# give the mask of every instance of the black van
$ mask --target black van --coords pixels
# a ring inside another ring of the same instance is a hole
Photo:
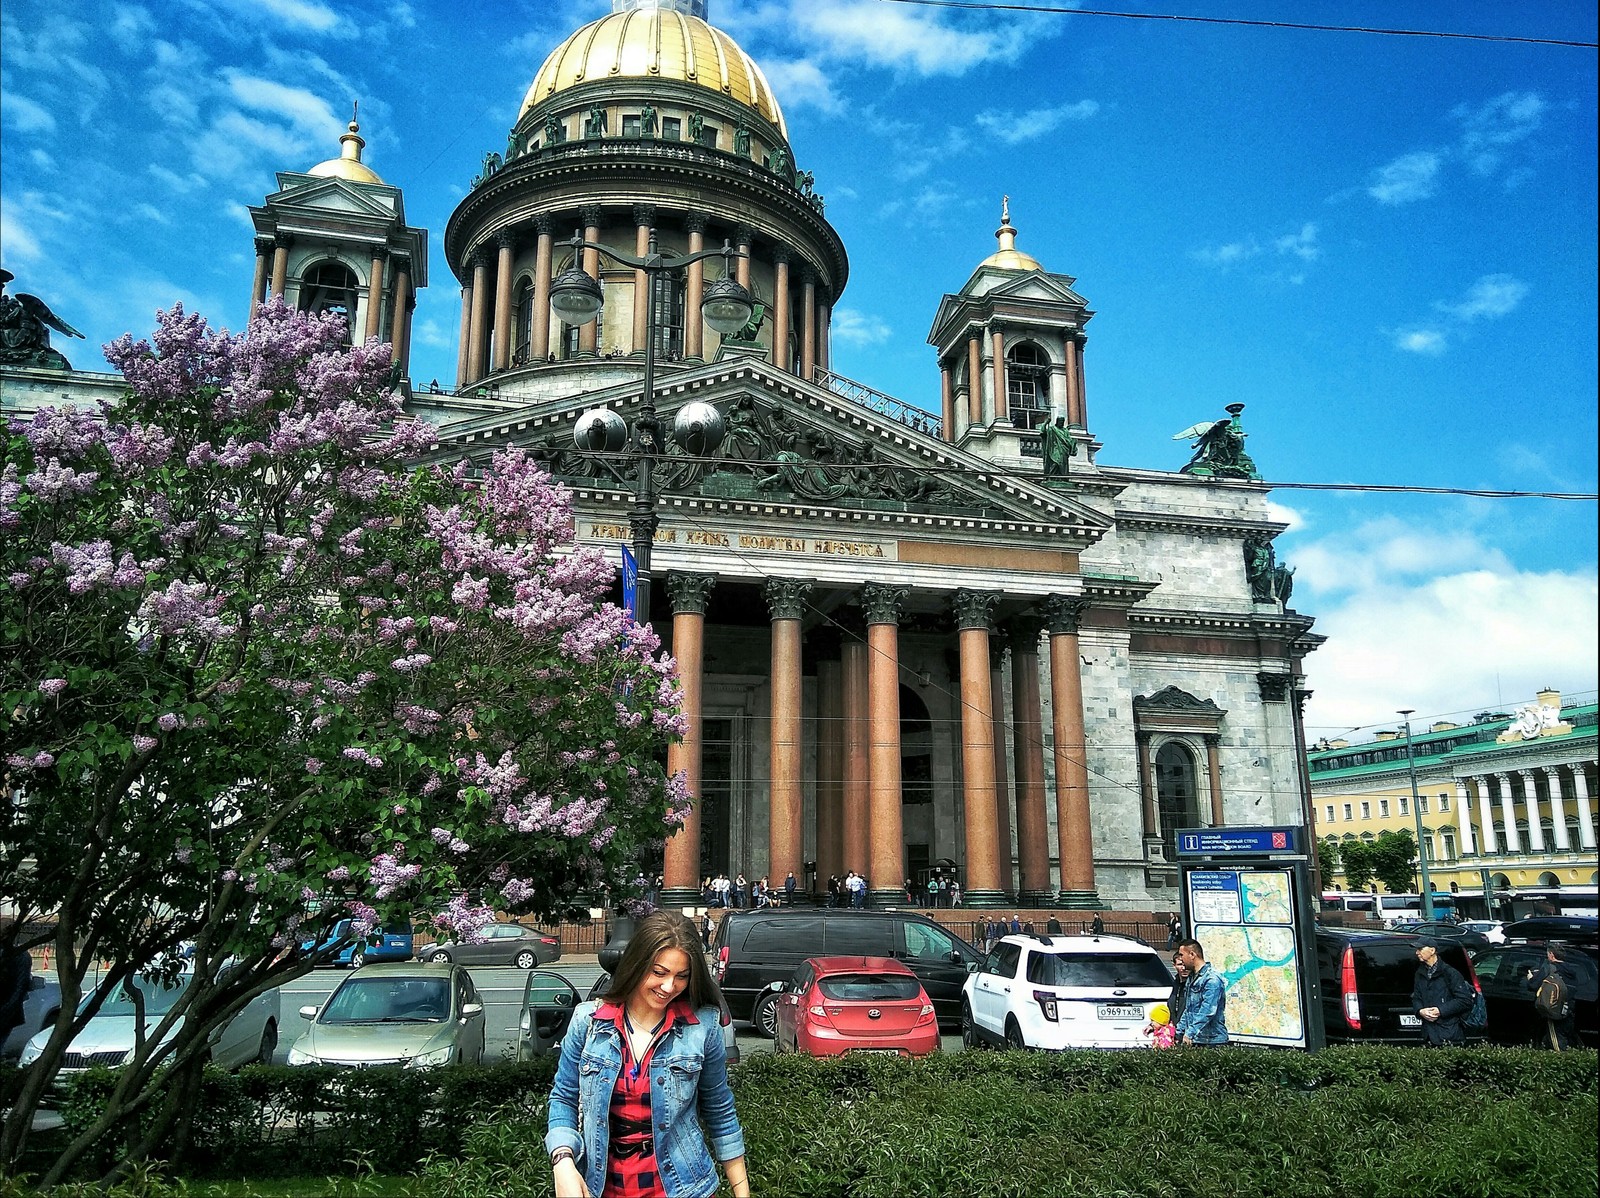
[[[971,966],[984,958],[976,949],[930,919],[910,912],[879,912],[826,908],[733,911],[721,918],[712,947],[716,976],[735,1018],[748,1020],[765,1035],[774,1035],[775,985],[788,981],[802,961],[812,957],[850,955],[890,957],[902,961],[917,975],[935,1008],[941,1028],[959,1028],[962,988]]]
[[[1416,1046],[1422,1042],[1420,1020],[1411,1013],[1411,996],[1419,963],[1415,955],[1417,944],[1427,938],[1401,932],[1364,931],[1320,926],[1316,929],[1317,957],[1327,1043],[1390,1043]],[[1436,937],[1440,959],[1457,970],[1476,988],[1479,984],[1463,943]],[[1466,1034],[1469,1043],[1483,1040],[1482,1030]]]

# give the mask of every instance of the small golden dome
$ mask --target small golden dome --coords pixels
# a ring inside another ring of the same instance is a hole
[[[698,85],[755,111],[787,137],[785,122],[777,102],[762,72],[731,37],[694,15],[665,8],[651,7],[615,12],[574,32],[546,58],[525,96],[518,116],[560,92],[585,83],[619,79],[666,80]]]
[[[339,157],[322,162],[310,168],[307,174],[319,177],[335,177],[355,182],[378,184],[384,183],[381,177],[361,161],[361,153],[366,142],[359,135],[359,124],[353,119],[348,125],[347,132],[340,136],[341,152]]]
[[[980,263],[980,269],[984,267],[1021,271],[1044,270],[1042,264],[1032,256],[1015,248],[1017,230],[1009,221],[1009,197],[1003,197],[1001,225],[996,231],[999,248]]]

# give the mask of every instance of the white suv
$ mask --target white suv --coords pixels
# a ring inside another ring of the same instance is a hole
[[[963,988],[962,1031],[964,1046],[973,1048],[988,1044],[1051,1049],[1136,1047],[1150,1043],[1142,1034],[1152,1006],[1168,998],[1174,978],[1160,954],[1137,940],[1114,935],[1082,936],[1019,934],[1002,937]]]

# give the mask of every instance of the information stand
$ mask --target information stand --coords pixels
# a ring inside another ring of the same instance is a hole
[[[1224,977],[1227,987],[1226,1024],[1231,1042],[1319,1050],[1325,1042],[1316,956],[1314,910],[1311,902],[1309,869],[1301,829],[1293,827],[1224,827],[1178,830],[1176,837],[1185,925],[1204,948],[1207,962]]]

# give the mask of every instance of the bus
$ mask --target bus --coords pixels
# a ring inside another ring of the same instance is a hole
[[[1481,888],[1463,889],[1453,894],[1459,914],[1466,919],[1494,919],[1507,922],[1538,915],[1597,916],[1597,887],[1593,885],[1559,887],[1507,887],[1494,889],[1491,893],[1492,910]]]
[[[1329,891],[1322,893],[1321,910],[1330,912],[1341,911],[1365,914],[1368,919],[1388,924],[1423,919],[1421,894],[1413,893],[1390,894],[1386,893]],[[1434,918],[1450,918],[1456,911],[1456,894],[1435,891],[1433,897]]]

